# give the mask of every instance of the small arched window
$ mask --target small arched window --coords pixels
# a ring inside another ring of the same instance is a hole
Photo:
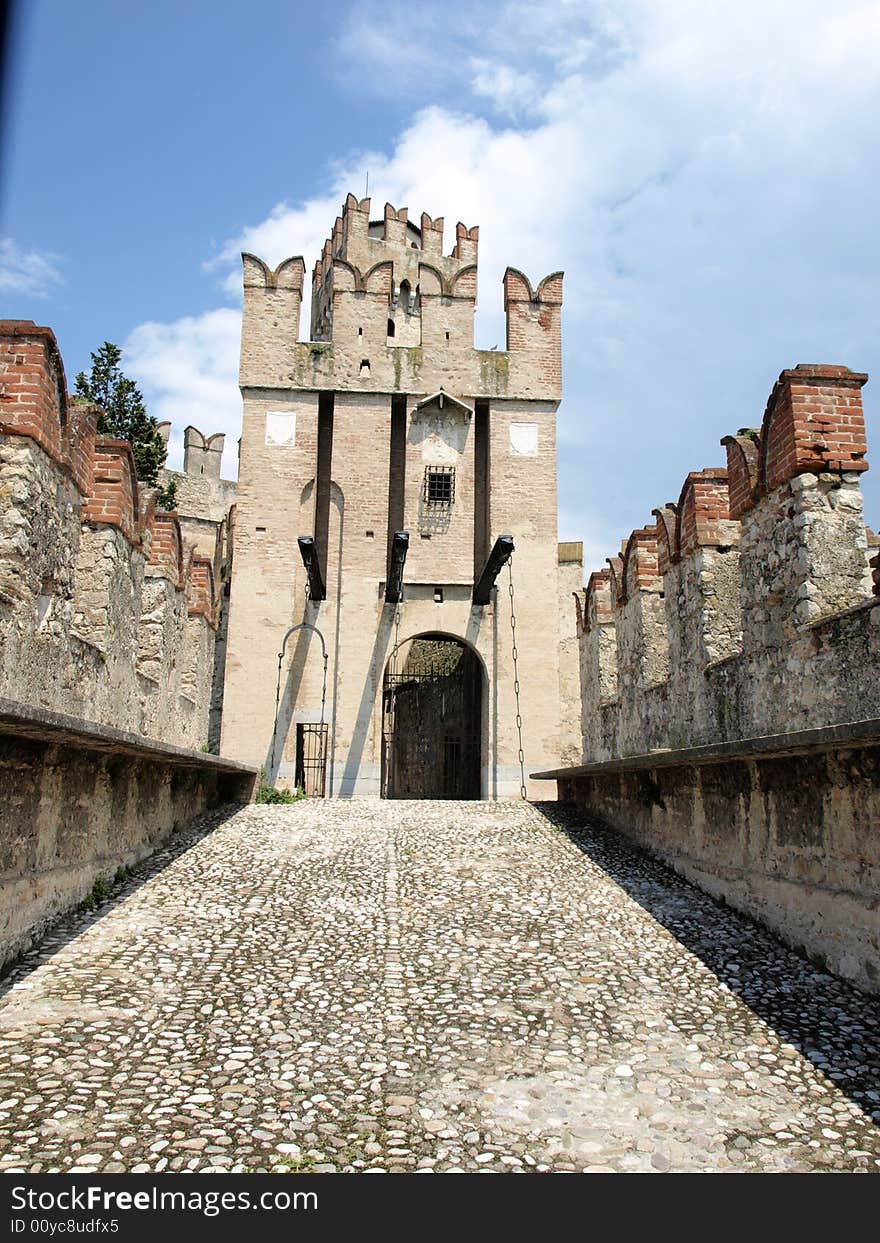
[[[387,322],[387,336],[390,338],[394,338],[396,331],[396,326],[394,320],[390,317]]]

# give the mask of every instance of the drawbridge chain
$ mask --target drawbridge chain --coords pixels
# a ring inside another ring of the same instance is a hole
[[[515,596],[512,572],[512,556],[507,561],[509,577],[510,617],[512,648],[512,659],[514,678],[514,689],[516,709],[516,723],[518,743],[518,758],[520,770],[520,793],[523,800],[527,800],[527,792],[524,769],[524,755],[522,735],[522,721],[520,697],[520,685],[518,677],[518,652],[516,638]]]

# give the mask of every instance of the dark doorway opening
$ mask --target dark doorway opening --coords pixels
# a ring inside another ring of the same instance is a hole
[[[386,669],[383,690],[382,790],[384,797],[403,799],[479,799],[481,795],[481,725],[483,678],[480,662],[468,645],[444,635],[425,635],[402,645]]]

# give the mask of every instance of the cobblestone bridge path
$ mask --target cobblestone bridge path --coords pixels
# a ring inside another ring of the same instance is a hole
[[[0,1007],[0,1153],[6,1170],[487,1170],[878,1170],[878,1008],[612,836],[581,826],[552,805],[354,801],[218,812],[181,832],[97,911],[67,922],[7,977]]]

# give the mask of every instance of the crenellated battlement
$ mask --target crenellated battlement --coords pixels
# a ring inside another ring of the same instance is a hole
[[[177,514],[155,513],[150,529],[149,552],[146,571],[147,576],[164,577],[179,591],[186,591],[184,564],[184,545],[180,522]]]
[[[128,442],[100,436],[94,440],[92,447],[92,487],[83,504],[82,521],[97,525],[104,524],[117,527],[131,544],[139,542],[143,532],[141,521],[138,485],[133,454]]]
[[[327,780],[334,792],[377,794],[392,777],[384,762],[382,681],[392,566],[399,565],[399,531],[408,533],[403,585],[408,625],[466,635],[495,678],[491,711],[499,719],[489,753],[470,722],[467,766],[457,769],[469,785],[505,798],[520,789],[509,707],[515,684],[506,658],[490,656],[486,605],[472,602],[499,536],[512,536],[524,577],[552,583],[567,603],[583,572],[571,549],[560,563],[556,535],[556,413],[561,394],[561,272],[535,284],[512,268],[503,281],[508,336],[489,349],[474,348],[480,228],[467,221],[445,231],[443,217],[347,195],[312,271],[309,340],[297,341],[299,305],[251,288],[254,262],[247,256],[240,381],[243,411],[223,740],[232,755],[257,757],[275,780],[296,780],[300,729],[315,719],[316,665],[301,658],[306,639],[298,638],[279,720],[259,688],[277,675],[278,642],[294,622],[337,616],[333,660],[339,679]],[[577,743],[578,700],[560,690],[559,660],[577,664],[577,634],[571,617],[558,646],[546,647],[544,603],[535,593],[523,607],[523,663],[529,663],[520,698],[532,702],[523,753],[552,755]],[[312,538],[314,554],[304,568],[298,537]],[[374,700],[355,687],[373,687]]]
[[[203,616],[212,628],[216,628],[216,602],[213,565],[208,558],[200,556],[193,551],[189,558],[186,580],[186,593],[189,617]]]
[[[654,524],[634,531],[605,570],[592,574],[577,609],[581,646],[584,760],[593,762],[664,747],[694,745],[852,719],[880,709],[877,669],[880,647],[875,540],[864,526],[859,476],[867,468],[865,428],[860,392],[867,378],[844,367],[800,366],[782,372],[768,402],[760,430],[745,429],[723,438],[728,464],[687,474],[678,501],[653,509]]]
[[[503,289],[507,326],[505,351],[475,351],[473,329],[477,292],[479,226],[456,225],[454,246],[444,255],[444,220],[422,212],[418,226],[409,217],[408,208],[385,204],[381,219],[370,219],[371,201],[349,194],[312,270],[310,342],[296,342],[301,302],[301,258],[290,259],[273,271],[254,256],[244,255],[244,316],[240,381],[243,389],[289,387],[320,389],[350,388],[367,392],[432,392],[443,386],[464,395],[559,399],[561,392],[561,329],[562,273],[552,273],[534,288],[526,275],[511,267],[504,276]]]
[[[213,670],[213,646],[219,608],[213,560],[186,544],[179,516],[156,511],[156,490],[139,483],[129,443],[96,434],[98,408],[68,398],[60,354],[52,330],[23,320],[0,323],[0,494],[4,499],[0,522],[0,694],[26,702],[79,711],[85,718],[197,746],[206,742]],[[206,470],[218,488],[223,436],[207,438],[190,426],[185,434],[189,471]]]
[[[184,431],[184,455],[183,470],[184,474],[216,480],[220,480],[222,454],[225,446],[225,433],[216,433],[207,437],[198,429],[189,424]]]
[[[693,882],[767,924],[786,940],[869,992],[878,992],[877,845],[876,836],[880,700],[880,539],[864,525],[860,479],[868,460],[860,390],[868,377],[843,367],[800,365],[779,374],[758,429],[744,428],[722,439],[728,463],[687,474],[677,500],[652,509],[654,524],[636,529],[576,598],[574,622],[578,631],[581,755],[547,774],[558,779],[560,798],[573,801],[590,817],[632,838]]]

